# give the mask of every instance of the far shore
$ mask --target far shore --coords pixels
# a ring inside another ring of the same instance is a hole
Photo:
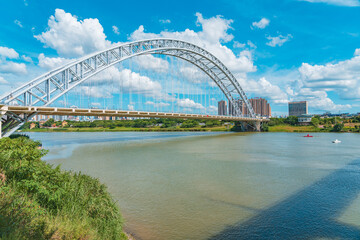
[[[105,128],[101,127],[85,128],[44,128],[24,129],[20,131],[25,132],[227,132],[231,131],[229,128],[222,126],[218,127],[206,128],[199,127],[193,128],[162,128],[158,127],[150,128],[139,128],[125,127]]]

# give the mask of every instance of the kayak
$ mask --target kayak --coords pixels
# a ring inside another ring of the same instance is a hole
[[[308,134],[305,136],[302,137],[314,137]]]

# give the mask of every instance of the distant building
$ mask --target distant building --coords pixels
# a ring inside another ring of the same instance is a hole
[[[301,101],[297,102],[289,102],[288,107],[289,105],[289,116],[296,116],[307,115],[308,113],[308,105],[307,101]]]
[[[311,124],[311,120],[313,116],[308,114],[306,114],[298,116],[298,121],[299,125],[309,125]]]
[[[31,123],[29,128],[31,129],[36,128],[36,123],[33,122]]]
[[[257,97],[255,98],[249,99],[249,103],[251,104],[256,115],[267,117],[271,117],[271,109],[270,105],[267,101],[266,99]],[[242,110],[243,115],[247,116],[250,114],[248,110],[244,101],[238,100],[239,105],[241,110]],[[230,105],[229,108],[230,110]]]
[[[236,115],[235,107],[240,107],[241,113],[244,113],[245,105],[241,99],[237,99],[239,100],[235,100],[235,106],[229,102],[229,107],[228,105],[229,112],[228,110],[229,115],[234,116]]]
[[[249,101],[253,108],[256,115],[264,116],[269,117],[271,116],[271,109],[270,105],[267,101],[266,99],[262,98],[251,98],[253,99],[249,99]]]
[[[218,102],[218,115],[227,115],[227,102],[222,100]]]

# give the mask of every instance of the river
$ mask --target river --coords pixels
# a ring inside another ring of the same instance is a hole
[[[55,165],[61,164],[62,169],[79,171],[98,178],[107,185],[109,190],[119,205],[125,221],[125,229],[139,239],[147,240],[172,239],[360,239],[360,134],[342,133],[314,133],[314,138],[304,138],[302,133],[164,133],[120,132],[116,133],[96,132],[92,133],[29,133],[31,138],[42,141],[44,148],[51,150],[44,160]],[[343,141],[337,145],[330,142],[336,138]]]

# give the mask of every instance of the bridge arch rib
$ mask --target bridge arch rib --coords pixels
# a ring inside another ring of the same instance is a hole
[[[249,117],[255,118],[256,116],[252,107],[247,98],[245,93],[236,79],[227,67],[216,57],[204,49],[191,43],[179,40],[161,38],[157,39],[143,40],[120,44],[111,48],[88,55],[56,69],[42,75],[5,95],[0,98],[0,103],[5,105],[14,104],[22,106],[48,106],[60,97],[84,81],[98,73],[120,62],[133,57],[146,54],[156,54],[167,55],[183,59],[191,63],[196,66],[208,75],[217,85],[222,91],[228,100],[234,107],[236,116],[242,116],[241,107],[237,104],[238,100],[242,100],[248,109]],[[12,123],[8,124],[8,128],[15,130],[24,123],[27,119],[22,119],[18,116],[12,116]],[[26,118],[32,117],[36,112],[27,116]]]

